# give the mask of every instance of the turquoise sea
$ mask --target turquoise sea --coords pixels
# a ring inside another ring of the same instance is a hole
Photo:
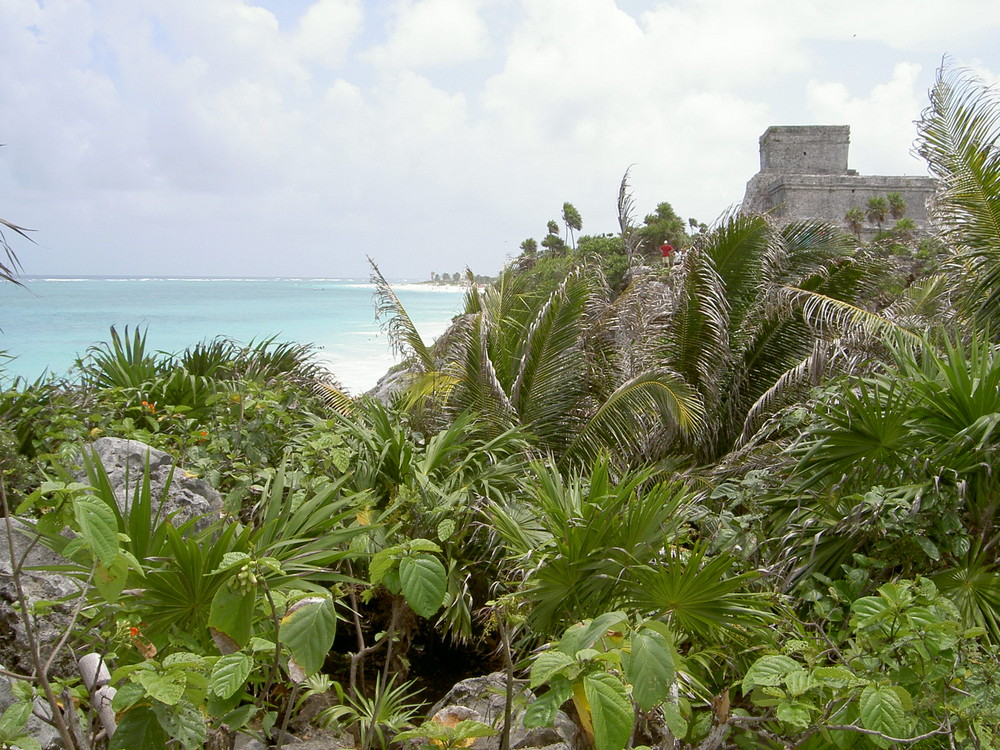
[[[62,375],[95,343],[109,340],[109,328],[141,327],[148,331],[147,345],[156,350],[174,353],[200,341],[225,336],[243,342],[277,336],[278,340],[316,345],[318,358],[354,394],[370,388],[396,360],[375,318],[372,284],[359,280],[291,278],[145,278],[91,277],[81,278],[22,278],[27,289],[0,283],[0,349],[14,358],[4,363],[0,378],[6,385],[17,375],[32,380],[46,372]],[[462,307],[463,292],[457,288],[405,283],[394,284],[394,289],[426,341],[440,335]]]

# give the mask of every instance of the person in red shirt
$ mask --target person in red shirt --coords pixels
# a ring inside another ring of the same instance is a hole
[[[665,242],[660,246],[662,260],[664,265],[669,265],[671,262],[675,251],[673,247],[669,243]]]

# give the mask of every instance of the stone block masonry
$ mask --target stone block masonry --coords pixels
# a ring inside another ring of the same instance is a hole
[[[905,217],[911,219],[922,233],[928,229],[928,204],[934,193],[934,181],[931,177],[908,176],[863,176],[848,167],[850,127],[845,126],[771,126],[760,138],[760,171],[748,183],[741,210],[758,213],[769,213],[782,223],[805,219],[824,220],[850,231],[843,216],[854,206],[864,211],[869,200],[875,197],[885,198],[889,193],[900,193],[906,204]],[[867,225],[862,236],[869,240],[878,230]],[[895,220],[887,219],[882,228],[890,229]]]

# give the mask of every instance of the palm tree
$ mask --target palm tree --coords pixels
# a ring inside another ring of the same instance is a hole
[[[886,195],[887,198],[889,213],[892,219],[897,220],[901,219],[905,215],[906,209],[906,203],[902,195],[898,192],[891,192]]]
[[[852,232],[854,233],[858,240],[860,240],[861,232],[864,226],[865,220],[865,214],[859,207],[853,206],[845,213],[844,220]]]
[[[567,463],[595,457],[600,450],[608,450],[626,462],[636,451],[638,425],[659,426],[671,434],[686,434],[699,427],[701,405],[679,377],[664,367],[630,369],[612,329],[616,322],[601,277],[582,266],[572,271],[558,288],[544,297],[530,294],[519,277],[509,271],[481,296],[470,294],[448,357],[455,380],[447,407],[453,414],[472,409],[500,427],[519,423],[535,436],[540,447]]]
[[[866,217],[869,222],[876,224],[879,232],[881,232],[882,223],[886,220],[889,210],[889,206],[885,198],[878,196],[869,199],[866,205]]]
[[[566,227],[567,239],[575,250],[576,243],[572,232],[582,230],[582,219],[577,209],[570,202],[565,202],[563,205],[562,215],[563,221]]]
[[[661,301],[651,304],[664,306],[652,361],[680,375],[702,400],[706,413],[703,429],[688,447],[698,462],[711,464],[732,449],[743,432],[754,429],[754,417],[778,389],[795,381],[788,373],[793,370],[807,382],[819,374],[815,367],[823,358],[817,349],[831,327],[815,319],[814,303],[832,300],[852,302],[869,297],[877,282],[878,261],[855,252],[850,238],[829,225],[809,220],[778,227],[763,216],[731,215],[685,255]],[[639,317],[656,317],[652,310]]]
[[[525,278],[509,270],[484,292],[472,287],[466,297],[465,314],[460,317],[438,351],[432,351],[423,342],[401,304],[375,270],[381,309],[392,316],[387,331],[395,343],[410,354],[412,365],[407,404],[428,414],[428,427],[439,428],[464,413],[475,413],[486,429],[496,435],[516,425],[530,432],[538,448],[568,465],[591,459],[604,449],[625,463],[633,459],[645,431],[677,435],[692,433],[700,427],[701,407],[697,398],[679,376],[663,367],[632,368],[625,355],[630,348],[614,336],[615,320],[602,279],[594,270],[579,266],[549,295],[528,290]]]
[[[931,102],[918,124],[918,152],[927,160],[930,171],[939,181],[933,210],[944,240],[954,248],[957,263],[955,284],[965,307],[982,324],[995,324],[1000,317],[1000,170],[1000,94],[967,71],[942,69],[931,92]],[[1000,326],[993,325],[994,332],[1000,330]]]
[[[897,220],[891,230],[893,234],[903,241],[908,241],[913,239],[917,231],[917,224],[911,219],[905,217]]]

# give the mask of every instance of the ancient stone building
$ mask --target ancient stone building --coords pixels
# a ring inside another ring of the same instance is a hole
[[[885,197],[890,193],[900,193],[906,204],[905,216],[913,221],[921,231],[928,228],[927,204],[934,192],[934,181],[930,177],[908,176],[862,176],[848,167],[850,128],[846,126],[771,126],[760,138],[760,172],[748,182],[742,210],[754,212],[768,212],[781,221],[809,218],[822,219],[848,229],[844,216],[854,205],[864,211],[870,198]],[[866,226],[862,237],[869,239],[876,233],[876,227]],[[895,221],[889,218],[882,228],[889,229]]]

